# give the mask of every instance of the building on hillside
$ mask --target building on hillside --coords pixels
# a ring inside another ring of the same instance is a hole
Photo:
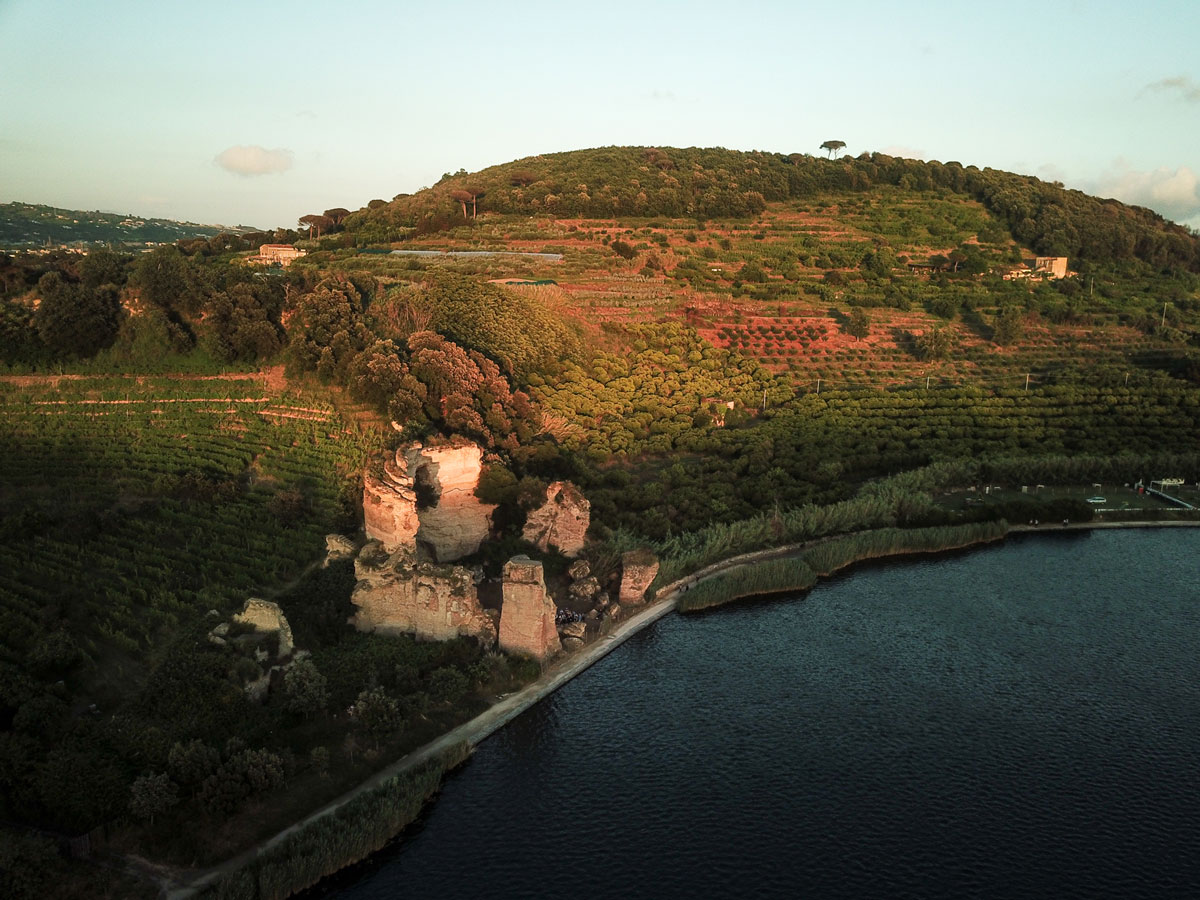
[[[1045,277],[1052,279],[1068,278],[1071,274],[1068,269],[1068,257],[1038,257],[1031,259],[1024,259],[1022,267],[1008,272],[1003,275],[1005,280]]]
[[[306,251],[298,249],[289,244],[264,244],[260,246],[258,256],[248,258],[250,262],[268,265],[277,264],[282,267],[287,267],[296,259],[306,255]]]
[[[1068,262],[1068,257],[1037,257],[1032,262],[1032,270],[1034,275],[1046,275],[1051,278],[1066,278],[1068,274],[1067,266]]]

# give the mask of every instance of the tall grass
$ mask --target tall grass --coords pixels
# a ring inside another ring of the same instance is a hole
[[[950,526],[904,529],[892,527],[850,534],[821,542],[797,556],[751,563],[709,579],[691,588],[680,596],[676,607],[683,612],[695,611],[749,596],[807,590],[819,579],[857,561],[909,553],[937,552],[1000,539],[1006,534],[1008,526],[1003,520]]]
[[[200,895],[211,900],[281,900],[314,885],[321,879],[378,851],[415,819],[424,805],[437,792],[445,773],[463,762],[471,752],[465,741],[451,748],[441,755],[409,771],[390,778],[380,786],[353,799],[332,813],[309,824]]]
[[[790,557],[750,564],[733,571],[716,576],[698,584],[682,594],[677,602],[677,609],[683,612],[690,612],[724,604],[743,597],[775,593],[804,591],[816,584],[817,576],[801,557]]]
[[[818,576],[827,576],[848,565],[862,560],[911,553],[937,552],[1002,539],[1008,531],[1007,521],[994,521],[913,529],[890,528],[848,535],[820,543],[805,552],[804,559],[809,568]]]
[[[866,484],[852,499],[825,506],[808,505],[787,510],[774,510],[749,519],[719,524],[668,538],[655,548],[662,560],[659,573],[652,587],[656,589],[713,563],[735,555],[837,534],[889,527],[919,517],[933,506],[930,490],[973,482],[977,471],[972,461],[939,463]]]

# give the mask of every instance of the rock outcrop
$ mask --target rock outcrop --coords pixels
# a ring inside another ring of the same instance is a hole
[[[659,561],[654,554],[646,550],[636,550],[623,553],[620,589],[617,602],[622,605],[638,604],[644,601],[646,591],[656,576],[659,568]]]
[[[289,624],[278,604],[257,598],[249,598],[241,612],[233,616],[233,622],[250,625],[256,632],[276,633],[278,637],[277,657],[285,658],[291,655],[294,649],[293,637]]]
[[[474,494],[482,468],[482,448],[468,441],[454,440],[445,444],[426,446],[416,444],[400,448],[384,465],[381,475],[368,473],[364,478],[364,526],[368,539],[380,541],[387,551],[402,549],[421,550],[439,562],[450,562],[474,553],[490,532],[493,505],[481,503]]]
[[[364,475],[364,495],[363,499],[364,529],[368,540],[376,540],[389,550],[404,548],[414,549],[419,524],[416,505],[416,495],[411,483],[398,471],[395,461],[388,461],[381,479],[370,474]]]
[[[585,535],[590,524],[590,503],[574,484],[564,481],[555,481],[548,486],[546,500],[541,506],[529,513],[522,534],[523,539],[546,551],[554,547],[568,557],[576,557],[584,545]]]
[[[326,558],[321,566],[326,569],[331,563],[354,558],[356,549],[353,541],[341,534],[328,534],[326,538]]]
[[[502,650],[530,655],[542,661],[562,649],[555,622],[557,607],[547,593],[544,580],[542,563],[523,556],[516,556],[504,566],[502,590],[503,598],[499,632],[499,645]]]
[[[470,442],[456,441],[444,446],[410,449],[408,467],[416,481],[427,486],[433,498],[432,504],[424,508],[418,507],[419,527],[416,540],[428,546],[439,562],[453,561],[476,552],[490,533],[494,505],[482,503],[474,494],[482,469],[482,448]]]
[[[565,639],[569,638],[584,639],[586,635],[586,623],[582,621],[576,621],[564,624],[559,629],[560,638]]]
[[[465,567],[445,565],[419,560],[413,550],[403,548],[390,552],[380,541],[372,541],[363,547],[355,561],[356,584],[350,600],[358,609],[351,622],[360,630],[412,634],[426,639],[445,640],[460,636],[473,636],[488,646],[496,642],[497,628],[494,619],[480,606],[474,573]]]

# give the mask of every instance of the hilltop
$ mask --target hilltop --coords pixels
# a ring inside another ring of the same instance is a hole
[[[63,209],[37,204],[11,202],[0,205],[0,248],[13,249],[68,245],[112,244],[126,246],[172,243],[181,239],[201,237],[208,238],[223,232],[241,233],[254,230],[242,226],[230,227],[101,212]]]
[[[770,202],[815,200],[828,195],[868,198],[887,186],[919,195],[930,192],[978,201],[1013,239],[1038,254],[1094,260],[1140,260],[1154,264],[1200,268],[1200,240],[1186,228],[1169,222],[1152,211],[1094,197],[1031,177],[953,162],[921,161],[873,153],[833,160],[805,155],[690,148],[611,147],[534,156],[471,173],[446,174],[435,187],[385,203],[375,201],[346,220],[346,227],[368,239],[395,239],[444,227],[458,210],[463,218],[482,212],[604,219],[614,217],[687,217],[702,221],[753,216],[764,211]]]

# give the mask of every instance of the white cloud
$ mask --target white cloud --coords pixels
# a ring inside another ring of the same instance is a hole
[[[926,158],[925,152],[920,149],[902,145],[890,145],[880,149],[878,152],[889,156],[910,159],[922,160]]]
[[[1193,225],[1200,220],[1200,177],[1188,167],[1181,166],[1173,170],[1163,166],[1147,172],[1134,169],[1126,162],[1118,160],[1113,169],[1105,173],[1096,181],[1093,193],[1103,197],[1112,197],[1128,204],[1147,207],[1174,221]]]
[[[230,172],[244,176],[255,176],[285,172],[293,166],[293,152],[282,148],[268,149],[255,145],[229,147],[214,158],[215,163]]]
[[[1142,90],[1160,92],[1165,91],[1178,92],[1185,101],[1193,103],[1200,103],[1200,86],[1189,77],[1180,75],[1162,79],[1147,86]]]
[[[1037,177],[1046,182],[1061,183],[1068,181],[1068,175],[1058,166],[1052,163],[1045,163],[1037,167],[1036,172]]]

